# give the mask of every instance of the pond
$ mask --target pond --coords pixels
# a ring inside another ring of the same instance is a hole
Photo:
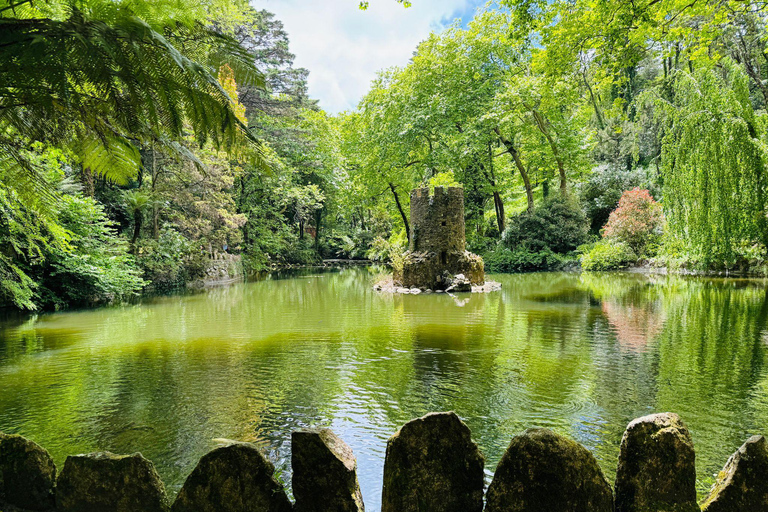
[[[358,458],[359,477],[367,509],[379,510],[385,442],[404,422],[432,411],[454,410],[465,420],[486,457],[489,478],[512,436],[529,427],[549,427],[584,444],[596,457],[612,483],[622,434],[630,419],[654,412],[676,411],[690,427],[697,450],[698,491],[702,497],[727,459],[752,433],[768,433],[768,289],[762,280],[667,277],[621,273],[603,274],[553,273],[495,276],[504,290],[486,295],[387,295],[372,291],[376,269],[359,269],[279,275],[195,294],[150,298],[136,305],[42,315],[0,323],[0,431],[25,435],[50,450],[60,468],[68,454],[107,450],[118,453],[141,452],[154,463],[173,496],[201,456],[226,438],[258,443],[276,463],[283,481],[290,481],[290,432],[301,427],[330,427],[352,447]]]

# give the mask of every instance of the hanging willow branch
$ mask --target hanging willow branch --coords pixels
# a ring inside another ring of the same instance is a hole
[[[675,78],[673,101],[656,101],[658,112],[666,124],[662,147],[665,207],[672,232],[687,243],[704,264],[720,263],[733,264],[737,258],[739,246],[761,244],[764,251],[768,245],[768,224],[766,220],[767,197],[765,129],[765,119],[757,118],[749,98],[748,77],[740,67],[728,61],[720,68],[699,70],[693,74],[682,72]]]

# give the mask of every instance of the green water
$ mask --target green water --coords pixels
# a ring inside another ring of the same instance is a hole
[[[453,298],[445,295],[391,296],[372,291],[373,270],[353,269],[330,273],[307,273],[214,289],[201,294],[158,298],[132,306],[50,314],[0,324],[0,431],[28,436],[50,450],[60,467],[67,454],[104,450],[122,453],[141,452],[155,463],[171,493],[175,494],[200,456],[217,445],[217,437],[259,443],[276,462],[287,482],[290,478],[290,431],[305,426],[329,426],[351,445],[358,458],[359,476],[368,510],[378,510],[385,441],[403,422],[431,411],[454,410],[466,421],[487,459],[486,469],[491,474],[512,436],[528,427],[547,426],[584,444],[596,456],[608,478],[613,480],[621,435],[630,419],[653,412],[677,411],[689,425],[696,445],[699,493],[704,493],[730,454],[753,433],[768,433],[768,379],[767,350],[768,294],[765,281],[653,277],[625,274],[540,274],[495,276],[504,286],[500,293]]]

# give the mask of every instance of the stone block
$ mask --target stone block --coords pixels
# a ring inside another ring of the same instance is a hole
[[[102,452],[68,457],[57,481],[57,507],[59,512],[167,512],[169,508],[163,484],[152,463],[138,453],[131,455],[117,455],[107,452]]]
[[[357,476],[357,466],[356,459],[350,447],[328,429],[294,431],[292,438],[292,485],[295,501],[294,512],[364,512],[364,506]]]
[[[274,467],[254,445],[247,443],[233,443],[233,444],[215,449],[203,456],[196,467],[186,480],[172,507],[172,512],[291,512],[292,506],[281,483],[274,476]]]
[[[469,428],[453,412],[443,413],[433,413],[407,423],[389,439],[386,452],[381,512],[479,512],[483,509],[484,459],[477,446],[471,439]]]
[[[646,416],[636,419],[629,424],[622,438],[615,487],[615,512],[697,512],[701,510],[696,501],[696,489],[695,456],[693,444],[689,431],[678,415],[671,413],[663,413]]]
[[[55,506],[54,488],[56,476],[56,468],[52,458],[47,451],[35,443],[17,435],[5,435],[0,432],[0,510],[9,505],[31,511],[45,511],[52,510]]]
[[[574,441],[558,435],[547,429],[529,429],[523,434],[512,439],[510,445],[500,461],[487,494],[486,512],[548,512],[557,511],[580,512],[613,512],[613,496],[611,488],[593,455],[585,448]]]

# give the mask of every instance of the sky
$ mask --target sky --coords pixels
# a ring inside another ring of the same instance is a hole
[[[377,71],[393,66],[403,66],[407,64],[419,42],[425,39],[431,31],[438,31],[460,17],[464,23],[471,19],[477,7],[484,5],[485,0],[412,0],[412,7],[405,8],[394,0],[371,0],[367,11],[358,10],[359,0],[250,0],[254,8],[270,10],[283,22],[290,39],[290,50],[296,55],[295,66],[307,68],[310,72],[308,85],[310,96],[319,100],[321,108],[332,114],[345,110],[352,110],[367,91]]]

